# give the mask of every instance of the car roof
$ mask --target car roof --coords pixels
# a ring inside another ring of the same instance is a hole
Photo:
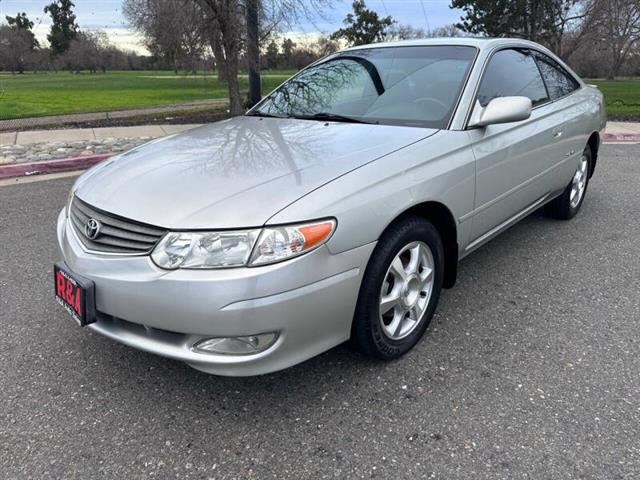
[[[512,46],[515,44],[525,47],[533,47],[542,48],[538,44],[530,41],[516,38],[498,38],[476,37],[438,37],[438,38],[384,42],[364,45],[348,48],[342,51],[350,51],[371,48],[390,47],[413,46],[471,46],[480,49],[490,49],[504,45]]]

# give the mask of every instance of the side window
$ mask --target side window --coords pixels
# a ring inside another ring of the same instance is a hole
[[[499,51],[493,55],[485,71],[478,93],[478,100],[484,108],[493,98],[508,96],[524,96],[530,98],[534,107],[549,100],[545,86],[536,63],[529,53],[511,49]]]
[[[546,55],[534,51],[533,54],[541,71],[551,98],[554,99],[567,95],[579,88],[579,83],[569,74],[555,61]]]

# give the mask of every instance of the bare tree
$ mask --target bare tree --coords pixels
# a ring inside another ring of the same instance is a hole
[[[243,0],[245,12],[246,36],[246,51],[249,74],[249,83],[248,106],[250,107],[256,104],[261,98],[260,77],[259,71],[260,61],[260,43],[264,41],[283,26],[291,26],[303,19],[309,20],[322,13],[323,9],[331,4],[331,0]]]
[[[123,11],[125,16],[135,29],[144,35],[145,46],[155,56],[163,59],[177,72],[181,67],[194,72],[198,61],[202,58],[207,41],[202,9],[196,4],[187,0],[124,0]]]
[[[324,57],[325,56],[333,53],[339,50],[340,46],[338,42],[334,40],[328,35],[321,35],[316,42],[316,50],[320,57]]]
[[[55,62],[59,68],[78,73],[83,70],[87,70],[91,73],[95,73],[99,71],[105,72],[107,69],[106,59],[104,54],[107,50],[112,47],[109,43],[107,35],[104,31],[100,30],[90,31],[87,30],[77,31],[76,37],[70,42],[67,50],[55,58]]]
[[[405,24],[396,23],[387,28],[385,35],[385,40],[393,41],[398,40],[406,40],[426,38],[427,34],[423,28],[415,27],[411,25]]]
[[[419,28],[404,24],[394,24],[386,31],[385,40],[406,40],[426,38],[449,37],[460,37],[468,34],[461,30],[454,24],[445,25],[426,32],[423,28]]]
[[[124,0],[124,13],[134,27],[144,34],[147,48],[157,56],[167,59],[177,70],[183,58],[196,58],[203,55],[205,47],[209,46],[214,56],[220,80],[226,81],[229,95],[230,111],[234,115],[242,112],[238,75],[240,55],[245,53],[250,75],[250,106],[260,99],[260,79],[259,74],[261,43],[285,24],[296,22],[302,17],[309,18],[319,13],[321,8],[331,4],[331,0]]]
[[[249,106],[254,105],[260,97],[260,79],[259,75],[260,55],[260,42],[284,25],[291,25],[303,18],[309,19],[321,13],[322,9],[331,4],[331,0],[197,0],[203,7],[207,7],[211,15],[211,22],[218,38],[213,45],[219,50],[213,54],[221,59],[225,67],[225,74],[228,84],[231,114],[241,113],[241,105],[237,78],[238,66],[238,57],[242,49],[246,50],[250,76]]]
[[[0,25],[0,70],[6,70],[14,72],[23,73],[27,69],[34,52],[31,35],[30,32],[24,29],[13,28],[6,25]]]
[[[320,30],[315,24],[315,18],[326,19],[324,14],[325,10],[330,9],[334,0],[260,0],[260,23],[261,41],[274,32],[279,32],[283,29],[290,29],[304,21],[309,23],[315,27],[318,31]]]
[[[620,73],[621,68],[633,49],[640,40],[640,0],[594,0],[591,11],[593,28],[601,40],[608,45],[609,55],[609,67],[606,78],[612,79]]]
[[[549,1],[549,8],[554,12],[550,15],[554,20],[553,28],[549,29],[549,32],[544,42],[555,53],[566,61],[581,47],[585,45],[587,41],[593,32],[593,22],[595,18],[593,10],[595,2],[588,0],[575,0],[573,1]]]
[[[246,52],[248,68],[249,91],[248,94],[248,106],[251,107],[257,104],[261,98],[260,61],[259,30],[259,18],[260,0],[245,0],[245,15],[247,34],[247,45]]]
[[[238,77],[238,69],[239,55],[241,48],[241,25],[240,18],[241,14],[239,0],[196,0],[210,15],[213,32],[217,32],[216,44],[218,45],[220,58],[216,58],[216,62],[220,61],[225,71],[229,97],[229,110],[232,115],[242,114],[242,107]]]
[[[448,24],[434,29],[430,31],[428,36],[436,38],[437,37],[449,37],[447,38],[467,36],[467,33],[461,30],[454,24]]]

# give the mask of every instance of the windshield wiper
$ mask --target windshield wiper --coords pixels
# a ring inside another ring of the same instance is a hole
[[[259,117],[278,118],[290,118],[289,116],[283,115],[277,115],[269,113],[256,111],[257,112],[246,113],[245,116],[255,116]]]
[[[275,118],[291,118],[326,121],[332,121],[350,123],[358,123],[367,124],[378,123],[376,122],[371,122],[348,116],[326,112],[321,112],[309,115],[277,115],[269,113],[256,111],[257,112],[246,113],[245,116],[253,116]]]
[[[375,123],[348,116],[333,113],[325,112],[320,112],[310,115],[293,115],[294,118],[302,119],[321,120],[342,122],[353,123],[359,123],[368,124]]]

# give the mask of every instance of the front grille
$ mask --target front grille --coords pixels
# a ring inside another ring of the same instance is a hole
[[[150,253],[156,244],[166,232],[166,230],[116,216],[95,208],[75,196],[72,201],[69,215],[74,229],[81,241],[87,249],[98,252],[121,254],[137,254],[142,255]],[[99,230],[97,236],[92,239],[87,236],[86,229],[87,222],[92,218],[99,223]]]

